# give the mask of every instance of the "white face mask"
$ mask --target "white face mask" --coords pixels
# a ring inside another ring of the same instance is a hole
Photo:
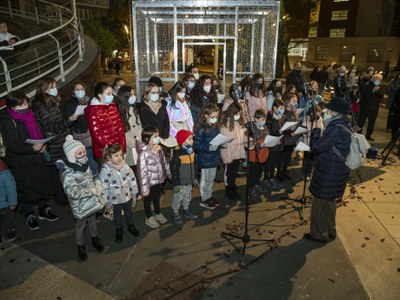
[[[58,94],[58,89],[56,88],[51,88],[49,91],[49,95],[56,97]]]
[[[150,100],[153,102],[158,102],[159,98],[159,94],[151,94],[150,96]]]
[[[88,156],[86,155],[83,156],[79,158],[76,158],[76,160],[79,164],[83,165],[87,163],[88,159]]]
[[[153,138],[153,144],[157,145],[160,144],[160,137],[157,137]]]
[[[238,115],[234,115],[234,120],[236,121],[240,120],[240,117],[242,116]]]
[[[211,89],[211,86],[204,86],[203,89],[206,93],[209,93]]]
[[[333,117],[332,115],[328,114],[328,112],[326,112],[325,111],[324,116],[323,120],[325,128],[328,124],[329,124]]]
[[[218,117],[210,117],[210,123],[212,124],[216,124],[218,120]]]
[[[197,73],[193,74],[193,75],[195,79],[195,80],[199,80],[199,73]]]
[[[256,122],[256,124],[257,128],[261,128],[265,126],[266,122],[267,121],[260,121]]]
[[[181,93],[177,93],[177,96],[181,99],[185,99],[185,97],[186,93],[184,92],[179,92]]]
[[[75,97],[79,99],[81,99],[85,97],[85,90],[80,90],[73,92],[75,93]]]
[[[194,85],[195,87],[195,82],[189,81],[188,84],[188,88],[189,90],[193,89]]]
[[[128,103],[131,105],[135,105],[134,104],[136,101],[136,96],[132,96],[128,99]]]

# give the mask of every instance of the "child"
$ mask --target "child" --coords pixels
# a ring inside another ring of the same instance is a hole
[[[210,145],[210,142],[219,134],[219,130],[217,126],[218,121],[219,109],[215,104],[209,104],[204,106],[196,122],[195,131],[194,148],[197,154],[197,160],[198,168],[201,169],[200,190],[201,199],[199,205],[208,209],[214,209],[219,206],[219,202],[211,196],[214,182],[216,175],[217,166],[219,165],[219,155],[218,146]]]
[[[132,235],[137,236],[141,235],[135,227],[133,221],[132,206],[135,206],[138,189],[136,179],[132,170],[126,163],[124,159],[124,153],[122,147],[118,144],[110,144],[104,148],[102,160],[103,164],[99,175],[103,184],[106,201],[106,210],[113,209],[113,215],[116,232],[115,242],[118,243],[122,242],[123,238],[122,217],[122,211],[123,211],[128,228],[128,230]]]
[[[249,156],[249,161],[250,187],[252,190],[251,192],[252,196],[256,196],[258,192],[259,193],[263,193],[264,191],[260,184],[260,178],[269,154],[268,148],[266,147],[264,142],[268,132],[266,125],[266,120],[267,116],[264,109],[260,109],[255,111],[254,117],[254,121],[253,125],[251,129],[254,132],[249,132],[250,136],[254,139],[253,143],[253,147],[250,147]]]
[[[245,158],[245,150],[244,148],[246,140],[243,113],[241,109],[241,105],[237,102],[233,102],[222,114],[220,120],[221,129],[220,127],[221,134],[234,138],[231,142],[227,143],[227,147],[221,149],[221,156],[222,160],[225,165],[225,175],[226,179],[225,192],[226,197],[230,200],[240,200],[241,195],[237,192],[238,188],[235,183],[240,163],[240,160]]]
[[[15,180],[7,166],[4,160],[5,154],[5,147],[4,147],[1,135],[0,136],[0,245],[2,244],[1,231],[1,226],[4,220],[7,230],[7,241],[14,241],[16,238],[16,221],[15,210],[17,203],[17,194]]]
[[[154,229],[167,222],[167,220],[160,211],[160,201],[162,184],[163,184],[167,177],[171,180],[171,174],[170,169],[160,145],[160,139],[158,129],[149,125],[142,130],[142,140],[137,140],[137,150],[139,155],[137,164],[140,186],[140,191],[144,199],[144,207],[146,218],[145,224]],[[152,202],[154,207],[154,217],[151,210]]]
[[[173,218],[174,223],[178,225],[183,223],[179,214],[179,209],[182,203],[185,217],[189,219],[195,219],[198,217],[192,214],[189,209],[191,195],[192,185],[198,182],[195,177],[195,162],[194,164],[195,157],[192,146],[193,146],[193,136],[192,132],[185,130],[181,130],[176,134],[176,138],[179,145],[176,149],[170,162],[170,166],[172,175],[172,184],[174,188],[174,194],[172,202]]]
[[[79,258],[82,262],[87,259],[86,249],[84,243],[84,233],[87,221],[89,228],[90,234],[92,238],[92,244],[98,252],[102,252],[104,248],[97,234],[96,217],[96,213],[103,208],[103,189],[100,180],[94,178],[89,165],[88,157],[86,153],[85,146],[79,141],[73,139],[72,135],[67,135],[63,148],[66,159],[57,161],[57,165],[58,169],[62,170],[61,180],[64,190],[67,195],[75,221],[75,234]]]

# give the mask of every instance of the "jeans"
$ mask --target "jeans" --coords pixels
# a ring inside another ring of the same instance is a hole
[[[13,176],[12,175],[10,170],[5,170],[0,172],[0,202],[5,202],[5,205],[2,204],[1,206],[9,206],[13,205],[16,206],[17,204],[17,195],[16,184]]]

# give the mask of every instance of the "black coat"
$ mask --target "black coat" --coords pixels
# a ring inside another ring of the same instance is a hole
[[[4,108],[1,113],[1,131],[4,144],[6,148],[6,155],[5,159],[8,166],[9,167],[16,182],[18,198],[19,202],[33,203],[36,201],[53,195],[53,187],[50,175],[50,171],[42,153],[35,153],[31,144],[24,143],[25,140],[30,138],[27,128],[22,121],[14,120],[7,114]]]
[[[79,104],[79,100],[74,96],[70,96],[72,97],[68,100],[62,103],[61,108],[62,113],[64,118],[66,120],[75,113],[76,109]],[[72,128],[74,132],[80,134],[88,132],[89,128],[87,119],[85,115],[80,115],[75,122],[73,122]],[[90,100],[87,96],[87,103]]]
[[[42,101],[34,101],[32,109],[35,114],[37,122],[43,133],[45,137],[57,135],[57,137],[49,142],[47,149],[51,156],[51,161],[53,164],[56,160],[66,158],[63,149],[63,143],[65,142],[65,138],[71,131],[69,127],[72,125],[72,122],[64,118],[58,103],[55,99],[52,101],[49,110]]]
[[[362,91],[360,101],[360,114],[366,114],[370,112],[372,112],[376,113],[379,111],[380,103],[383,98],[383,94],[380,90],[373,92],[375,85],[371,80],[365,87]]]
[[[142,102],[141,106],[139,110],[139,116],[142,124],[142,128],[150,126],[157,128],[159,132],[159,136],[164,139],[166,139],[169,137],[170,125],[169,117],[166,108],[166,104],[163,100],[161,107],[156,115],[151,109],[146,103],[147,102]]]
[[[350,133],[343,128],[336,125],[343,124],[351,130],[350,121],[347,117],[332,120],[326,128],[322,136],[320,136],[321,129],[317,128],[314,129],[311,136],[311,145],[312,149],[317,155],[314,171],[310,187],[310,191],[315,197],[327,200],[332,200],[343,197],[350,170],[334,151],[332,147],[335,146],[345,158],[349,154],[351,139]]]
[[[286,86],[293,85],[295,85],[297,92],[299,92],[303,91],[304,87],[304,83],[306,83],[306,79],[301,71],[297,70],[292,70],[286,77]]]

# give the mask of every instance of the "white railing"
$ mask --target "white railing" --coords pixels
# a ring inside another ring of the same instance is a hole
[[[72,1],[71,8],[60,6],[44,0],[32,1],[32,7],[24,11],[14,8],[14,1],[8,1],[8,7],[0,6],[0,14],[9,16],[16,23],[19,21],[27,22],[24,27],[29,27],[29,23],[39,29],[43,29],[42,33],[21,40],[14,44],[13,56],[4,59],[0,57],[0,98],[4,97],[12,90],[23,89],[26,94],[31,98],[35,92],[35,87],[34,83],[39,79],[47,75],[64,82],[66,77],[79,63],[83,59],[84,47],[83,32],[76,16],[75,1]],[[9,47],[0,47],[1,51]],[[9,63],[15,61],[16,59],[16,63]]]

